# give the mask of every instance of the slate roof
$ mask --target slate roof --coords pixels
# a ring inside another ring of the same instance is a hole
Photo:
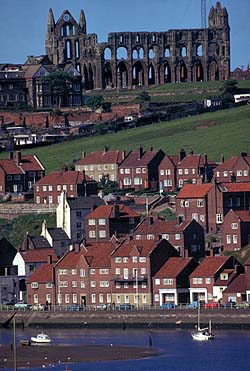
[[[186,198],[184,199],[193,198],[204,198],[209,192],[212,188],[212,184],[203,184],[199,185],[195,184],[184,184],[180,191],[178,193],[176,197],[177,199],[181,199]]]
[[[36,237],[29,236],[30,239],[32,243],[34,248],[36,249],[37,248],[51,248],[51,246],[46,238],[42,236],[34,236]]]
[[[153,278],[176,278],[188,265],[191,262],[192,258],[174,257],[170,257],[167,261],[160,269]]]
[[[89,178],[89,177],[82,172],[78,171],[54,171],[56,172],[51,172],[36,182],[36,185],[49,185],[66,184],[64,185],[71,184],[81,184],[84,180],[84,179],[88,182],[94,182],[94,180]]]
[[[206,257],[195,270],[194,270],[190,276],[195,277],[209,277],[214,276],[214,275],[226,262],[231,257],[223,256],[217,256],[213,257]]]
[[[53,265],[45,264],[41,264],[34,272],[33,274],[28,277],[27,282],[28,283],[35,282],[42,283],[53,282]]]
[[[109,150],[105,151],[95,151],[85,155],[85,157],[76,162],[76,165],[80,165],[101,164],[120,164],[123,159],[123,152],[119,150]]]
[[[63,229],[58,227],[59,228],[47,228],[48,233],[49,233],[54,241],[63,241],[68,240],[69,242],[71,241],[67,234]]]
[[[51,248],[49,249],[35,249],[24,251],[20,251],[20,253],[26,263],[47,263],[48,261],[48,257],[51,256],[52,256],[52,261],[55,262],[58,260],[58,259],[53,249]]]
[[[86,197],[68,197],[67,200],[71,210],[87,209],[97,206],[105,204],[103,200],[97,196],[88,196]]]
[[[102,218],[104,219],[115,218],[115,207],[118,206],[119,208],[119,218],[138,217],[140,217],[140,215],[126,205],[100,205],[93,211],[87,215],[87,219],[94,218],[92,219]]]

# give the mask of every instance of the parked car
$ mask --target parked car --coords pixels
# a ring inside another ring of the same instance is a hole
[[[231,301],[227,302],[221,305],[224,306],[226,308],[232,308],[237,306],[236,302]]]
[[[134,309],[134,305],[133,305],[129,303],[123,303],[116,307],[116,309],[123,310],[129,310]]]
[[[218,302],[208,302],[210,303],[206,303],[202,306],[207,309],[213,308],[212,309],[214,308],[218,308],[219,305]]]
[[[15,309],[29,309],[31,306],[29,304],[22,302],[24,301],[20,301],[14,304],[14,306]]]
[[[75,304],[74,304],[67,306],[67,311],[82,311],[83,309],[83,307],[79,305]]]
[[[167,303],[163,303],[161,306],[162,309],[173,309],[177,306],[173,303],[171,302],[165,302]]]
[[[107,309],[107,305],[103,303],[104,304],[97,304],[95,308],[99,310],[106,310]]]
[[[187,303],[186,307],[189,308],[193,309],[197,309],[199,305],[199,302],[198,301],[194,301],[190,303]]]

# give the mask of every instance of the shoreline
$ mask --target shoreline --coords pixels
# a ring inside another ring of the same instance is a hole
[[[103,345],[89,345],[67,346],[55,346],[50,344],[45,346],[37,345],[23,346],[17,345],[17,355],[18,367],[26,368],[39,367],[52,367],[57,364],[69,365],[74,363],[85,362],[99,362],[137,359],[151,357],[160,355],[160,353],[157,349],[153,348],[127,346]],[[0,369],[9,368],[13,366],[13,350],[8,346],[0,346]]]
[[[113,311],[104,311],[74,312],[44,312],[18,311],[15,316],[16,326],[18,328],[73,328],[94,328],[116,329],[137,328],[181,328],[179,329],[193,328],[197,323],[197,310],[193,309],[184,310],[175,309],[165,310]],[[201,311],[200,320],[201,324],[207,324],[210,319],[214,329],[250,329],[250,308],[244,309],[240,308],[238,309],[234,308],[232,309],[208,309]],[[14,311],[2,311],[0,314],[0,327],[13,316]],[[13,325],[11,320],[8,327]]]

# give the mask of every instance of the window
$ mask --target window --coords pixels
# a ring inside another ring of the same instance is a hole
[[[120,169],[120,174],[124,174],[124,169]]]
[[[57,185],[57,191],[61,191],[61,185]]]
[[[242,176],[242,170],[237,170],[237,176]]]
[[[72,287],[77,287],[77,282],[76,281],[72,281]]]
[[[126,263],[127,263],[129,259],[127,258],[129,257],[123,257],[123,262]]]
[[[233,204],[232,199],[233,198],[229,198],[227,201],[227,205],[228,207],[232,207]]]
[[[101,268],[103,269],[99,269],[99,273],[102,274],[109,274],[109,269],[107,269]]]
[[[132,262],[135,263],[139,260],[138,259],[137,256],[133,256],[132,258]]]
[[[100,225],[106,225],[106,220],[104,219],[98,219],[99,226]]]
[[[146,268],[141,268],[141,275],[145,275],[146,273]]]
[[[244,176],[248,176],[248,170],[244,170],[243,174]]]
[[[211,282],[211,278],[208,278],[207,276],[206,280],[206,284],[210,284]]]
[[[124,288],[127,288],[125,289],[129,288],[129,286],[128,282],[124,282]]]
[[[120,268],[116,268],[115,270],[115,274],[118,275],[120,275]]]
[[[139,257],[139,262],[144,263],[146,263],[146,257]]]
[[[233,244],[237,244],[238,241],[237,236],[238,235],[233,235]]]
[[[146,282],[142,282],[141,287],[142,288],[144,289],[148,287],[147,286]]]
[[[164,234],[163,233],[162,238],[166,238],[164,239],[169,240],[169,234]]]
[[[159,302],[160,300],[160,295],[159,294],[155,294],[154,296],[154,300],[155,302]]]
[[[232,223],[231,226],[232,229],[238,229],[238,223]]]
[[[96,281],[91,281],[90,284],[91,287],[96,287]]]
[[[227,244],[231,244],[231,235],[228,235],[226,236]]]
[[[194,176],[195,172],[195,168],[192,169],[192,173]]]
[[[160,175],[164,175],[164,170],[160,170]]]
[[[166,179],[168,180],[164,180],[164,186],[172,186],[172,180],[170,179]]]
[[[153,240],[154,239],[154,235],[152,234],[148,234],[147,236],[147,240]]]
[[[131,183],[131,178],[124,178],[123,183],[125,185],[131,185],[132,181]]]
[[[130,169],[128,168],[125,169],[125,174],[130,174]]]
[[[240,199],[238,196],[235,201],[235,206],[239,207],[240,205]]]
[[[196,220],[197,222],[199,218],[198,217],[198,213],[192,213],[192,219]]]
[[[203,207],[203,200],[202,199],[198,199],[197,202],[197,207]]]
[[[91,294],[91,302],[94,303],[96,302],[96,294]]]
[[[163,279],[163,284],[166,285],[173,285],[173,279],[168,278],[164,278],[166,279]]]
[[[120,257],[116,257],[115,260],[116,263],[121,263],[122,262],[122,258]]]
[[[99,237],[102,238],[106,238],[106,231],[104,230],[100,230],[99,233]]]
[[[228,172],[226,171],[224,171],[223,174],[224,177],[227,177],[228,176]]]
[[[116,282],[116,288],[121,288],[121,286],[120,282]]]
[[[136,173],[141,173],[141,168],[136,168]]]
[[[184,206],[187,207],[189,207],[189,201],[185,201],[185,202]]]
[[[81,267],[80,272],[80,277],[85,277],[85,269],[82,269]]]
[[[90,231],[89,232],[89,237],[91,238],[95,238],[96,236],[96,234],[94,230]]]
[[[188,169],[184,169],[184,174],[187,175],[188,175],[189,172]]]
[[[34,294],[34,303],[37,304],[38,304],[38,294]]]
[[[96,224],[96,220],[94,219],[89,219],[88,222],[89,225],[95,225]]]
[[[146,173],[146,168],[142,168],[142,173]]]
[[[31,286],[33,289],[38,289],[39,285],[38,286],[38,282],[33,282],[32,281]]]
[[[166,169],[165,174],[167,175],[171,175],[171,170],[170,169]]]
[[[134,178],[134,185],[141,185],[142,183],[142,178]]]
[[[40,204],[40,196],[36,196],[36,203],[39,204]]]
[[[100,287],[109,287],[109,281],[100,281]]]
[[[222,214],[216,214],[216,222],[217,224],[221,224],[223,222],[223,218]]]
[[[72,269],[71,272],[72,275],[76,275],[77,274],[77,270],[76,269]]]
[[[68,304],[70,300],[69,299],[69,294],[65,294],[65,303]]]
[[[160,279],[155,279],[155,285],[160,285]]]
[[[96,273],[95,269],[91,268],[93,269],[90,269],[90,274],[93,275]]]
[[[183,174],[183,170],[181,169],[178,170],[179,175],[182,175]]]
[[[194,277],[193,280],[193,284],[202,284],[203,280],[204,279],[200,278]]]
[[[46,283],[46,288],[52,288],[52,283],[48,282],[50,283]]]
[[[180,234],[175,234],[175,240],[180,240]]]

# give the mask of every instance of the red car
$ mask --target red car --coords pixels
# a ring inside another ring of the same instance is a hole
[[[204,308],[208,309],[213,308],[211,309],[215,308],[218,308],[218,302],[208,302],[210,303],[206,303],[204,304]]]

